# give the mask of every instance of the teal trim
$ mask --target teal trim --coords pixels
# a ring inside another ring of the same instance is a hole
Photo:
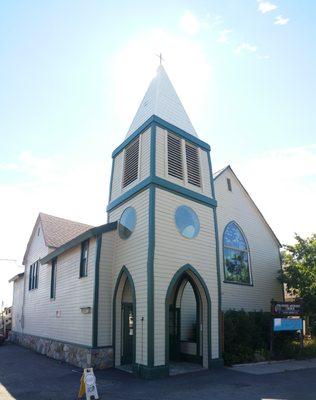
[[[214,230],[215,237],[216,259],[217,282],[218,296],[218,340],[219,346],[218,353],[219,351],[219,356],[221,359],[223,346],[222,339],[222,298],[221,285],[220,262],[219,236],[218,231],[217,211],[215,207],[213,210]],[[213,198],[216,199],[215,187],[214,182],[212,167],[210,152],[207,152],[210,175],[210,180]]]
[[[111,223],[105,224],[98,227],[92,228],[71,240],[58,248],[44,257],[40,260],[41,264],[45,264],[49,262],[54,258],[58,256],[68,250],[80,244],[84,241],[95,236],[114,230],[117,228],[117,222],[113,222]]]
[[[112,194],[113,180],[114,168],[115,164],[115,160],[113,157],[112,161],[112,165],[111,170],[110,182],[109,195],[108,203],[110,203]]]
[[[120,196],[115,200],[110,203],[107,208],[107,212],[111,211],[126,201],[151,185],[154,185],[161,188],[177,194],[190,200],[196,201],[202,204],[212,208],[217,206],[217,203],[215,199],[206,196],[194,191],[168,181],[165,179],[155,176],[150,176]]]
[[[140,364],[138,364],[134,366],[133,371],[137,376],[141,378],[150,380],[151,379],[155,379],[164,378],[168,376],[169,376],[169,366],[165,365],[157,366],[153,366],[151,367]]]
[[[154,263],[155,241],[155,195],[156,191],[154,186],[151,185],[149,195],[149,221],[148,244],[147,274],[147,336],[148,340],[147,363],[149,367],[154,367]]]
[[[88,276],[88,264],[89,252],[90,254],[89,248],[90,244],[89,243],[89,238],[81,243],[81,252],[80,256],[79,273],[79,278],[83,278]],[[87,246],[87,257],[85,260],[85,264],[84,261],[83,256],[85,248],[83,247]]]
[[[136,185],[132,188],[127,191],[116,199],[111,202],[107,207],[106,211],[109,212],[116,208],[117,207],[137,194],[148,187],[149,186],[151,182],[151,178],[149,177]]]
[[[155,115],[153,121],[159,126],[183,138],[200,147],[205,150],[210,150],[210,145],[207,143],[198,138],[197,137],[190,134],[170,123],[166,121]]]
[[[171,295],[174,288],[177,284],[183,277],[190,272],[193,274],[200,283],[204,291],[207,301],[208,312],[207,313],[207,321],[208,349],[208,362],[209,368],[211,365],[212,354],[211,327],[211,300],[207,286],[201,276],[195,268],[189,264],[185,264],[176,272],[171,281],[168,288],[165,300],[165,356],[165,364],[169,366],[169,300]],[[193,281],[195,286],[197,284]]]
[[[150,176],[153,177],[156,175],[156,125],[154,122],[151,126],[150,148]]]
[[[137,330],[136,329],[137,321],[136,298],[136,293],[134,283],[131,275],[126,266],[123,266],[117,278],[113,296],[113,302],[112,300],[113,307],[112,311],[113,315],[112,316],[113,322],[112,331],[113,353],[114,367],[115,365],[116,340],[116,305],[117,291],[122,278],[123,274],[125,274],[131,286],[132,290],[133,300],[134,321],[134,325],[133,348],[133,365],[135,365],[136,349],[136,334]]]
[[[210,152],[208,151],[207,153],[208,161],[210,176],[210,181],[212,193],[213,198],[216,199],[215,192],[214,179],[213,175],[211,159]]]
[[[223,283],[228,284],[239,285],[244,286],[248,286],[252,287],[254,286],[253,284],[238,282],[231,281],[225,280],[223,280]]]
[[[200,341],[200,333],[199,329],[201,321],[200,314],[202,309],[202,300],[198,289],[192,277],[188,274],[184,272],[181,277],[178,281],[176,290],[175,291],[173,307],[176,311],[176,305],[179,294],[179,291],[181,287],[182,282],[185,280],[190,283],[194,293],[196,304],[196,317],[197,333],[196,337],[197,351],[197,355],[189,355],[190,360],[188,359],[185,360],[186,355],[185,355],[180,352],[180,357],[181,361],[198,362],[202,364],[203,362],[203,354],[201,354]],[[182,290],[181,297],[183,296],[183,292],[184,288]],[[180,328],[181,331],[181,325]],[[180,302],[181,304],[181,299]],[[181,310],[180,313],[181,315]]]
[[[146,130],[151,124],[154,120],[154,116],[152,116],[144,122],[140,127],[123,141],[121,145],[120,145],[113,151],[112,156],[113,158],[117,155],[131,142],[138,136]]]
[[[238,285],[247,286],[254,286],[253,280],[252,267],[251,253],[248,241],[241,227],[235,220],[231,220],[231,221],[227,223],[223,231],[222,238],[222,247],[223,267],[223,278],[224,276],[223,282],[226,283],[230,283]],[[226,280],[225,266],[224,245],[224,238],[225,232],[229,224],[232,224],[230,223],[234,223],[240,231],[245,241],[247,246],[248,258],[249,258],[248,262],[249,274],[250,282],[238,282],[230,281]]]
[[[102,240],[102,234],[98,236],[96,242],[96,247],[95,268],[94,287],[93,310],[92,333],[92,345],[93,347],[97,347],[98,343],[98,318],[99,296],[99,275],[100,259]]]
[[[133,140],[148,128],[153,122],[162,128],[167,130],[177,135],[206,150],[210,150],[209,144],[190,134],[170,123],[155,115],[153,115],[142,124],[137,130],[122,142],[122,144],[115,149],[112,154],[113,158],[118,154]]]
[[[215,369],[220,368],[224,366],[224,360],[221,358],[215,358],[217,359],[212,359],[210,365],[210,369]]]
[[[216,207],[218,203],[214,199],[201,194],[192,190],[185,188],[182,186],[175,184],[164,179],[159,177],[155,177],[152,182],[157,186],[163,188],[167,190],[183,196],[191,200],[193,200],[210,207]]]

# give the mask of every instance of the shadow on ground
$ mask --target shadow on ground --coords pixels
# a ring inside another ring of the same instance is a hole
[[[97,384],[100,398],[104,400],[162,400],[186,400],[190,399],[207,400],[211,399],[218,400],[259,400],[263,399],[310,400],[316,400],[316,368],[263,375],[254,375],[234,371],[227,368],[213,371],[201,371],[189,374],[185,374],[154,381],[147,381],[141,380],[128,373],[114,369],[96,372]],[[6,344],[0,347],[0,383],[8,394],[3,395],[0,388],[0,400],[72,400],[76,399],[79,387],[81,373],[79,369],[35,353],[30,350],[11,344]]]

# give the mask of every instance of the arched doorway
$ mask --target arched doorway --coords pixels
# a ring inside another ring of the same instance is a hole
[[[208,290],[203,280],[196,270],[191,265],[185,265],[177,272],[171,281],[166,296],[166,363],[186,361],[200,364],[207,368],[211,359],[211,332],[210,328],[211,312],[211,304]]]
[[[131,365],[135,363],[136,331],[136,301],[134,284],[131,276],[126,267],[123,267],[118,277],[114,293],[113,306],[113,335],[114,357],[114,362],[115,366],[126,365]]]

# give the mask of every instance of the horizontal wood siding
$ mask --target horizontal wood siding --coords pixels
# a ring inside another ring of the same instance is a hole
[[[146,131],[141,134],[139,138],[140,142],[139,155],[139,169],[138,178],[134,181],[124,188],[122,188],[122,181],[124,162],[124,149],[113,159],[114,165],[112,181],[112,185],[111,202],[117,198],[124,193],[149,176],[150,170],[150,136],[151,132],[149,128]]]
[[[181,301],[181,331],[181,340],[187,340],[192,338],[192,334],[194,334],[197,317],[197,307],[195,295],[192,287],[190,283],[187,283],[183,291]]]
[[[222,244],[223,232],[227,224],[231,221],[236,221],[245,235],[249,245],[251,266],[253,278],[253,286],[247,286],[229,283],[222,283],[222,306],[223,310],[231,309],[262,310],[268,311],[270,308],[270,300],[273,298],[277,300],[282,300],[282,289],[276,278],[280,266],[279,251],[277,243],[270,231],[255,207],[231,172],[227,170],[215,180],[215,190],[218,203],[217,213],[218,217],[219,243],[220,247],[221,279],[224,280],[223,257],[223,249]],[[232,191],[229,191],[227,185],[227,178],[231,179]]]
[[[80,262],[81,246],[76,247],[59,256],[57,260],[56,289],[56,295],[55,300],[50,300],[51,268],[50,264],[41,265],[40,268],[38,289],[30,291],[26,290],[25,307],[25,324],[24,333],[39,336],[86,345],[92,345],[92,313],[85,315],[81,312],[80,307],[89,307],[93,308],[93,301],[95,265],[95,253],[96,241],[94,238],[89,241],[88,264],[88,273],[87,277],[79,279],[79,268]]]
[[[124,151],[121,151],[112,161],[114,164],[112,180],[112,186],[111,201],[119,197],[122,191],[122,179],[123,173],[124,155]]]
[[[112,284],[113,256],[114,256],[113,252],[115,240],[116,231],[111,231],[102,235],[102,240],[99,271],[99,296],[98,319],[98,346],[108,346],[112,345]]]
[[[136,208],[137,220],[135,230],[129,238],[125,240],[121,239],[116,231],[114,246],[114,259],[112,279],[112,290],[114,290],[118,276],[123,266],[127,268],[131,275],[134,282],[136,294],[136,362],[142,364],[147,364],[147,268],[148,238],[149,202],[149,190],[145,190],[116,209],[109,213],[109,218],[110,222],[118,220],[125,209],[129,206]],[[116,319],[116,346],[116,363],[119,362],[117,351],[120,341],[121,332],[119,328],[119,313]],[[118,302],[121,301],[121,294],[118,294]],[[145,317],[142,325],[141,321],[141,317]]]
[[[218,357],[218,300],[215,239],[213,213],[211,209],[202,205],[168,192],[161,189],[157,189],[156,194],[156,220],[154,279],[155,319],[155,365],[163,365],[165,362],[165,300],[168,287],[174,275],[183,265],[190,264],[199,272],[208,287],[212,303],[212,318],[211,322],[212,342],[212,358]],[[181,205],[186,205],[192,208],[198,216],[200,223],[200,231],[197,237],[193,239],[187,239],[180,235],[176,227],[174,219],[176,208]],[[205,353],[207,348],[207,336],[205,333],[204,338],[204,358],[207,362],[207,354]],[[205,318],[207,318],[206,312],[206,304],[204,304]],[[206,333],[207,331],[207,326],[203,326]]]
[[[13,284],[13,292],[12,313],[12,330],[18,332],[22,332],[22,324],[21,326],[22,318],[22,306],[23,302],[24,286],[24,282],[23,278],[16,280]]]

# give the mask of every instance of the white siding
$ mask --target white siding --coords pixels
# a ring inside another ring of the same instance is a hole
[[[220,265],[222,285],[222,310],[233,309],[258,310],[269,311],[271,299],[282,300],[282,289],[276,278],[280,266],[279,251],[277,243],[269,229],[258,212],[256,208],[230,170],[226,170],[215,181],[215,191],[218,204],[217,208],[220,258]],[[249,245],[251,266],[253,279],[253,286],[248,286],[228,283],[224,283],[223,256],[223,248],[222,244],[223,232],[227,224],[233,220],[238,223],[246,237]],[[232,192],[228,191],[227,186],[227,177],[231,180],[232,188]]]
[[[150,129],[148,129],[140,135],[139,166],[138,178],[130,184],[124,188],[122,188],[122,180],[124,161],[124,149],[113,159],[114,167],[112,181],[112,188],[111,201],[112,201],[148,177],[150,172],[150,137],[151,133]]]
[[[209,168],[207,152],[200,148],[198,148],[199,152],[200,165],[201,177],[201,187],[196,186],[188,183],[186,177],[186,164],[187,163],[183,162],[183,168],[184,176],[183,180],[175,178],[175,177],[168,175],[167,158],[167,131],[157,126],[156,141],[156,175],[167,180],[171,182],[185,187],[191,190],[202,194],[209,197],[213,197],[212,195],[210,181],[210,168]],[[184,145],[182,142],[183,152],[184,152]],[[184,153],[183,154],[183,161],[185,161]],[[181,140],[184,142],[184,139]]]
[[[181,303],[181,312],[180,310],[181,322],[180,326],[181,328],[181,340],[187,340],[191,339],[194,334],[196,321],[197,321],[197,308],[195,295],[192,287],[190,283],[188,282],[185,287],[182,294]]]
[[[24,287],[24,278],[20,278],[13,282],[13,293],[12,314],[12,330],[16,332],[22,332],[22,307],[23,303]]]
[[[96,241],[93,237],[89,242],[88,265],[88,276],[83,278],[79,278],[79,271],[81,247],[80,245],[60,255],[57,260],[56,289],[56,295],[55,300],[50,299],[51,269],[51,264],[40,265],[38,289],[29,291],[27,285],[26,287],[24,313],[25,311],[25,320],[24,333],[44,337],[75,343],[86,345],[92,345],[92,313],[83,315],[79,307],[93,307],[93,294],[95,267],[95,253]],[[29,253],[34,254],[32,251],[33,242]],[[33,248],[38,248],[35,242]],[[28,283],[28,273],[26,279],[26,284]]]
[[[137,221],[135,230],[131,236],[126,240],[121,239],[117,233],[115,234],[114,253],[114,264],[112,278],[112,290],[114,290],[118,276],[123,266],[127,268],[131,275],[135,286],[136,296],[136,362],[142,364],[147,364],[147,267],[148,237],[149,201],[149,190],[145,190],[116,209],[109,213],[109,221],[112,222],[119,219],[124,209],[130,206],[135,208],[137,216]],[[120,364],[120,336],[121,338],[119,312],[116,319],[116,365]],[[120,306],[121,297],[121,293],[117,294],[117,311]],[[145,317],[142,325],[141,321],[141,317]]]
[[[155,324],[155,365],[163,365],[165,362],[165,300],[168,287],[175,273],[185,264],[190,264],[197,270],[204,280],[208,288],[212,304],[211,334],[212,340],[212,358],[218,358],[218,298],[214,222],[213,209],[160,189],[156,189],[156,223],[154,276]],[[175,224],[174,217],[176,208],[181,205],[186,205],[192,208],[197,214],[201,225],[199,235],[193,239],[187,239],[180,235]],[[203,339],[203,363],[207,366],[207,326],[206,322],[207,318],[207,309],[204,298],[203,303],[204,334]]]
[[[102,239],[100,259],[99,276],[99,297],[98,320],[98,346],[107,346],[112,345],[112,280],[113,258],[113,253],[116,231],[111,231],[102,235]]]

